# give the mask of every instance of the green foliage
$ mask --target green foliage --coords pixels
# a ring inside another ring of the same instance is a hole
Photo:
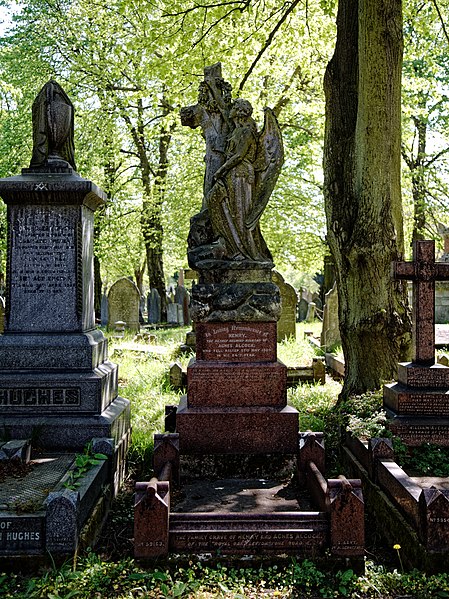
[[[82,454],[75,454],[74,468],[69,471],[67,478],[63,485],[65,488],[73,490],[79,487],[81,479],[85,476],[87,472],[95,466],[99,465],[103,461],[108,459],[107,455],[100,453],[93,453],[92,446],[92,441],[86,445]]]
[[[403,469],[415,473],[420,476],[424,476],[449,477],[449,448],[440,446],[430,443],[425,443],[418,447],[412,447],[408,448],[399,438],[393,438],[393,445],[396,459]]]
[[[192,560],[186,565],[170,562],[165,568],[157,567],[143,568],[130,559],[125,559],[118,562],[102,559],[98,554],[89,551],[78,560],[76,568],[72,568],[69,564],[44,572],[41,577],[34,577],[0,574],[0,591],[5,599],[38,599],[42,598],[57,599],[104,597],[110,599],[153,599],[183,597],[193,599],[264,597],[293,598],[302,597],[330,599],[347,597],[355,599],[409,595],[417,599],[443,598],[449,596],[449,575],[445,573],[434,575],[427,575],[416,570],[406,573],[401,573],[367,561],[365,574],[359,577],[351,570],[334,570],[321,567],[309,560],[284,562],[262,567],[229,567],[219,563],[213,567]]]
[[[386,414],[382,407],[383,405],[382,392],[369,392],[359,396],[353,396],[343,403],[340,407],[341,412],[347,416],[347,430],[353,433],[354,435],[364,439],[368,439],[372,437],[387,437],[391,435],[386,428]]]

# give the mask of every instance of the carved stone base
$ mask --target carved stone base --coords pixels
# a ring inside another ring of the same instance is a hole
[[[257,322],[278,321],[281,311],[281,304],[279,288],[271,282],[261,283],[225,283],[199,284],[192,287],[192,294],[190,304],[191,319],[198,322]]]
[[[197,454],[275,453],[292,454],[297,451],[299,429],[298,424],[298,414],[297,410],[289,406],[280,409],[264,407],[212,408],[193,408],[187,407],[186,396],[181,400],[176,417],[176,425],[180,440],[180,454],[192,453]]]

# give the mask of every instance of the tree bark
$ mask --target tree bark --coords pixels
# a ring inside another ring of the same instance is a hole
[[[383,381],[395,377],[398,360],[406,356],[410,348],[410,322],[408,316],[405,284],[398,282],[392,283],[390,275],[392,261],[402,259],[404,245],[400,181],[400,106],[402,51],[402,9],[400,0],[340,0],[337,18],[337,41],[334,55],[328,65],[325,76],[326,118],[324,157],[324,190],[329,246],[335,263],[339,301],[340,330],[345,361],[345,380],[341,398],[368,390],[378,389]]]

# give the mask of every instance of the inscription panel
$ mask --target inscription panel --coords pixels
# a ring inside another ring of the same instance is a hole
[[[79,325],[77,311],[77,253],[76,225],[79,219],[78,211],[75,206],[61,206],[56,210],[52,207],[36,205],[23,207],[9,206],[9,222],[11,243],[9,265],[9,280],[10,310],[8,322],[8,330],[21,332],[73,330]]]
[[[2,517],[0,514],[0,553],[14,554],[15,553],[19,554],[25,552],[33,553],[43,549],[44,540],[43,519],[39,517]]]
[[[171,551],[188,552],[219,551],[230,554],[246,554],[256,552],[293,552],[298,554],[318,551],[326,546],[326,530],[311,531],[303,530],[279,531],[273,530],[219,531],[208,530],[210,531],[194,531],[182,532],[178,531],[170,532],[169,541],[169,547]]]
[[[283,407],[286,403],[286,392],[287,370],[283,364],[275,362],[261,365],[253,364],[225,364],[206,362],[197,362],[187,370],[188,383],[188,404],[193,407],[218,406],[270,406]]]
[[[270,362],[276,360],[276,322],[268,322],[264,323],[196,323],[197,356],[198,360],[240,362]]]
[[[12,388],[6,389],[0,389],[0,406],[13,406],[17,407],[38,406],[79,406],[81,401],[81,392],[80,388],[61,388],[57,389],[43,388]]]
[[[445,416],[449,416],[449,392],[421,392],[405,391],[386,386],[384,394],[384,404],[399,415]]]
[[[440,425],[432,423],[427,424],[399,423],[401,424],[393,423],[389,427],[392,433],[400,437],[407,445],[414,446],[418,446],[425,442],[429,443],[433,443],[444,446],[449,446],[449,425]]]
[[[441,365],[437,365],[430,367],[420,367],[416,365],[406,364],[400,364],[398,366],[398,381],[407,386],[419,388],[449,388],[449,368]]]

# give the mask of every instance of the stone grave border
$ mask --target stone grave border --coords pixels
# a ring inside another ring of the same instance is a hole
[[[304,433],[300,435],[297,457],[297,475],[300,482],[306,485],[319,510],[314,512],[297,511],[262,514],[228,513],[174,513],[170,511],[171,495],[175,487],[179,485],[180,473],[179,435],[175,433],[155,434],[154,463],[154,477],[148,482],[136,482],[134,516],[134,552],[137,559],[160,559],[171,553],[182,553],[238,556],[257,554],[280,555],[287,554],[305,557],[320,557],[328,550],[334,559],[348,561],[360,572],[364,567],[364,504],[360,480],[349,480],[342,476],[337,479],[324,479],[324,446],[322,433]]]
[[[62,477],[45,499],[41,509],[31,514],[27,512],[19,512],[0,508],[0,560],[6,558],[10,567],[19,567],[29,563],[34,567],[48,562],[49,556],[58,565],[81,549],[91,546],[99,532],[98,524],[106,518],[111,498],[115,495],[114,482],[111,478],[115,468],[113,462],[119,459],[114,453],[114,439],[104,438],[92,439],[92,450],[96,453],[102,453],[108,457],[89,469],[83,476],[78,479],[76,489],[64,486],[70,479],[70,474],[75,467],[75,453],[71,467]],[[27,548],[26,553],[20,546],[20,536],[33,533],[35,537],[37,532],[35,548]],[[11,549],[8,534],[16,535],[10,539],[18,541],[17,550]],[[103,490],[99,497],[98,491],[100,487]],[[116,474],[117,481],[121,475]],[[12,459],[19,459],[15,455]]]
[[[431,486],[418,484],[396,463],[391,440],[387,438],[373,438],[368,441],[362,441],[348,433],[343,448],[343,462],[351,474],[361,479],[368,512],[377,520],[382,522],[381,533],[391,545],[400,544],[401,558],[404,564],[409,567],[417,567],[428,572],[447,571],[449,560],[449,537],[447,530],[449,523],[449,490],[442,490]],[[424,481],[427,479],[433,482],[439,477],[418,477]],[[439,479],[447,482],[447,478]]]

